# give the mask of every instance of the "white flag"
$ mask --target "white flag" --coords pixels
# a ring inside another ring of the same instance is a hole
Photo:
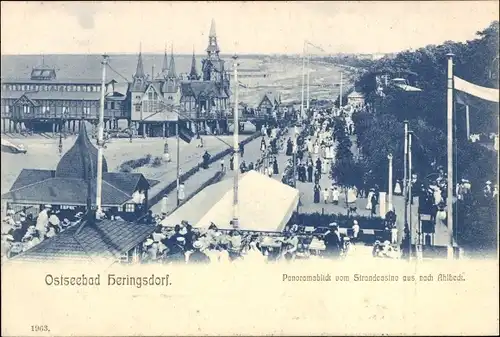
[[[454,75],[454,89],[461,91],[488,101],[499,103],[499,91],[498,89],[483,87],[473,84],[462,79]]]

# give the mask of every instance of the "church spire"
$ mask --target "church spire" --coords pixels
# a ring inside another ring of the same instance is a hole
[[[174,62],[173,49],[173,44],[171,47],[171,54],[170,65],[169,65],[167,77],[170,78],[176,78],[175,61]]]
[[[190,80],[197,80],[198,78],[198,76],[196,66],[196,60],[194,51],[194,47],[193,49],[192,59],[191,70],[189,76]]]
[[[218,57],[220,50],[218,45],[217,40],[215,25],[215,21],[216,20],[212,19],[211,26],[209,34],[209,44],[206,50],[208,54],[209,57]]]
[[[168,63],[167,48],[165,44],[164,57],[163,61],[162,70],[161,68],[163,74],[166,74],[168,71]]]
[[[138,59],[136,70],[134,77],[137,78],[144,78],[145,76],[143,63],[142,56],[142,43],[140,46],[140,50],[139,54]]]
[[[209,33],[209,37],[212,38],[216,38],[216,33],[215,20],[213,19],[212,18],[210,31]]]

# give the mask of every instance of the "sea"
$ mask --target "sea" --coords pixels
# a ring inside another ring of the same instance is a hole
[[[100,80],[101,76],[101,67],[102,55],[92,54],[49,54],[45,55],[1,55],[1,78],[29,78],[32,69],[43,64],[47,66],[54,67],[57,71],[57,77],[61,79],[83,78]],[[111,70],[109,76],[113,78],[117,81],[131,80],[137,66],[138,54],[109,54],[109,64],[114,71]],[[155,73],[160,73],[164,62],[164,54],[153,54],[143,53],[142,55],[145,74],[151,74],[154,66]],[[191,69],[192,59],[192,55],[178,54],[174,54],[176,73],[189,73]],[[239,60],[240,67],[258,72],[262,70],[260,66],[262,60],[265,56],[256,55],[243,57]],[[207,55],[195,55],[197,69],[200,73],[202,60]],[[227,66],[230,70],[230,65],[232,61],[231,56],[222,56],[221,58],[226,61]],[[168,55],[168,62],[170,62],[170,55]]]

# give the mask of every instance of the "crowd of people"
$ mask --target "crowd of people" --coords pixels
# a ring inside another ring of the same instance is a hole
[[[35,246],[44,240],[52,237],[58,234],[74,224],[82,217],[83,213],[79,212],[70,220],[59,210],[52,210],[51,205],[45,205],[44,209],[40,212],[36,218],[30,213],[27,214],[22,211],[16,214],[12,209],[7,210],[7,214],[2,220],[2,256],[12,257],[25,251]]]
[[[341,232],[336,223],[332,223],[325,229],[301,227],[294,225],[287,228],[281,233],[268,233],[233,230],[221,230],[213,223],[206,229],[193,228],[189,223],[184,221],[172,228],[158,224],[155,231],[143,244],[142,263],[156,262],[167,263],[202,263],[229,262],[243,260],[248,260],[264,262],[289,261],[297,259],[336,259],[348,257],[359,237],[360,228],[356,221],[354,222],[352,234],[348,236],[345,231]]]

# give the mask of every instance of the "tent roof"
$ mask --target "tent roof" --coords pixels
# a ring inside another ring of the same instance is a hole
[[[240,176],[239,185],[239,215],[240,229],[244,230],[265,231],[282,231],[296,208],[299,198],[299,191],[278,181],[252,170]],[[232,204],[233,200],[233,178],[229,177],[221,182],[208,186],[165,219],[164,223],[171,225],[177,224],[184,220],[199,228],[207,228],[212,221],[221,229],[232,229],[230,222],[233,216]]]

